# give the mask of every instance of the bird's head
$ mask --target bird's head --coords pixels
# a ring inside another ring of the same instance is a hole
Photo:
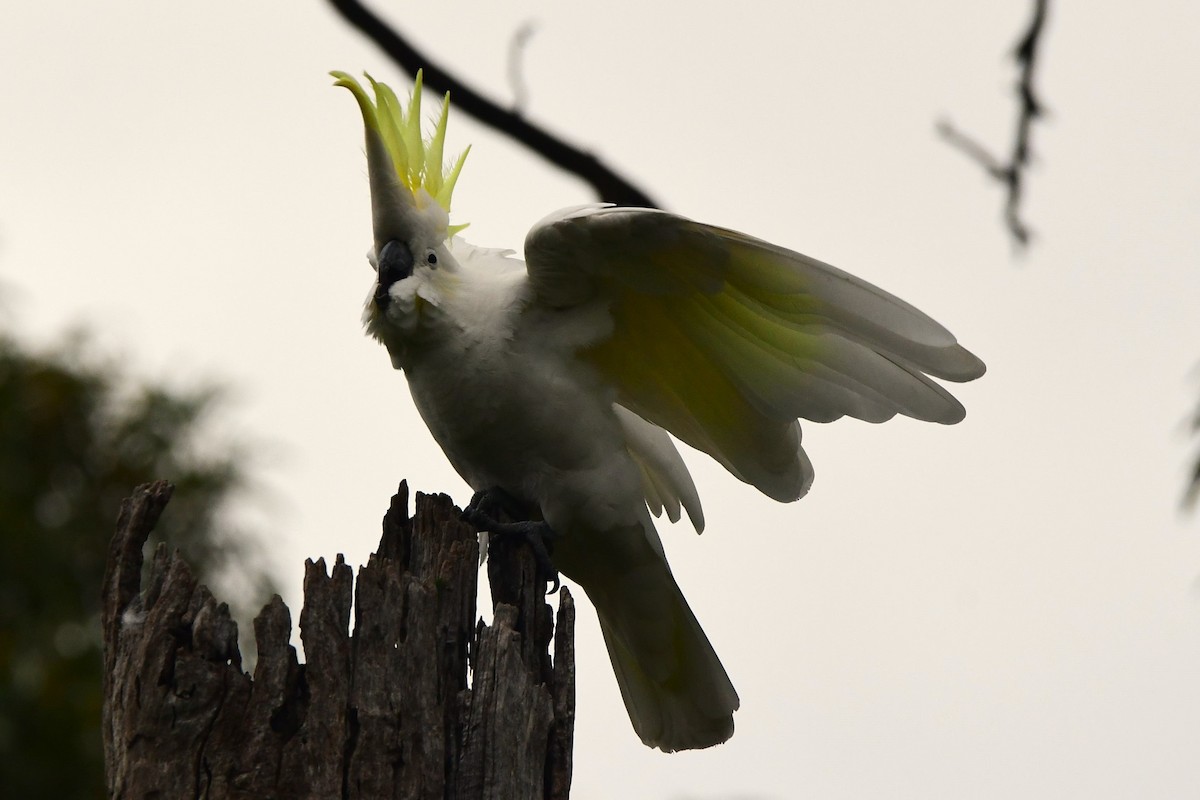
[[[422,73],[418,71],[410,100],[405,108],[391,88],[366,75],[375,96],[373,100],[358,81],[347,73],[334,71],[335,85],[350,89],[358,104],[364,121],[372,211],[373,245],[369,258],[377,277],[364,309],[363,320],[368,332],[392,349],[417,326],[422,305],[436,300],[443,279],[458,269],[448,247],[449,239],[466,225],[450,226],[449,217],[452,192],[467,154],[466,150],[450,164],[442,160],[449,104],[445,96],[432,136],[424,137],[421,128]]]

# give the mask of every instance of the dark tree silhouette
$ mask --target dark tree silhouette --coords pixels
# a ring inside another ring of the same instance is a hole
[[[0,333],[0,786],[5,797],[70,799],[104,797],[100,727],[101,716],[100,591],[111,530],[123,497],[136,485],[158,476],[170,476],[178,484],[180,505],[163,518],[158,536],[183,550],[209,581],[235,569],[245,585],[258,585],[264,598],[270,588],[239,540],[216,535],[222,506],[243,485],[243,455],[233,450],[199,452],[196,446],[219,394],[209,387],[187,392],[134,383],[122,376],[113,364],[87,354],[82,337],[52,353],[34,353]]]

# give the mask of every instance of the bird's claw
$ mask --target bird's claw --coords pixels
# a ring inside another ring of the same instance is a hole
[[[552,562],[547,544],[557,535],[546,521],[525,520],[513,522],[502,522],[495,518],[496,511],[519,508],[520,504],[503,490],[495,489],[476,492],[462,514],[463,519],[480,530],[495,535],[507,536],[514,535],[522,537],[531,547],[539,573],[551,586],[546,595],[555,594],[561,586],[559,574]]]

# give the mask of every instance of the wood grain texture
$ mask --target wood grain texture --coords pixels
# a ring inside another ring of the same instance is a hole
[[[253,622],[259,660],[252,676],[243,671],[235,622],[178,555],[159,547],[143,584],[142,546],[174,491],[165,481],[140,487],[123,505],[104,583],[105,685],[104,732],[108,789],[114,798],[567,798],[570,788],[574,709],[573,599],[562,589],[556,626],[529,549],[502,543],[493,574],[494,624],[485,626],[476,614],[478,542],[447,496],[417,494],[411,518],[407,486],[402,483],[384,519],[381,544],[355,577],[339,555],[330,571],[323,559],[305,564],[304,605],[299,617],[304,664],[291,644],[292,614],[277,595]]]

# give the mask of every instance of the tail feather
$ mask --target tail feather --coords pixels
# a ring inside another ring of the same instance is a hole
[[[617,586],[605,586],[601,591],[583,584],[597,609],[601,628],[625,705],[636,732],[645,744],[668,752],[709,747],[727,741],[734,732],[733,712],[739,707],[739,698],[720,661],[670,573],[665,561],[658,559],[622,576]]]

